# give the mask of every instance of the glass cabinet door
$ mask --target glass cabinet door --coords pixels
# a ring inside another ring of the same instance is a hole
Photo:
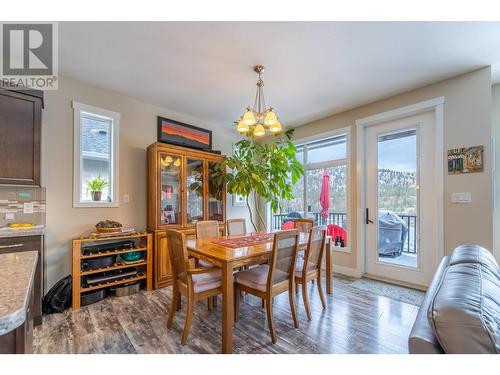
[[[161,192],[160,225],[173,225],[171,224],[181,225],[181,178],[182,156],[164,153],[160,153],[161,179]]]
[[[194,224],[198,221],[204,220],[204,197],[203,180],[204,164],[203,160],[190,159],[188,158],[186,162],[186,179],[187,203],[186,207],[187,211],[187,224]]]
[[[220,166],[218,162],[210,161],[208,163],[208,220],[224,221],[223,212],[223,201],[222,197],[224,189],[223,190],[222,173],[223,173]]]

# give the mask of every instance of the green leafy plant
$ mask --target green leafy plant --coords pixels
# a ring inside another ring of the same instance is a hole
[[[106,178],[104,178],[99,175],[99,176],[92,179],[88,180],[85,181],[87,193],[92,192],[99,192],[101,191],[108,186],[108,182]]]
[[[270,203],[273,212],[277,212],[280,200],[293,199],[292,187],[304,174],[303,167],[296,157],[296,148],[291,139],[293,128],[283,133],[276,135],[274,141],[270,143],[258,143],[251,134],[247,134],[247,138],[236,143],[233,155],[224,157],[221,162],[222,170],[228,168],[232,171],[215,177],[215,183],[227,183],[227,191],[231,194],[237,194],[245,197],[250,216],[250,220],[255,230],[258,230],[249,201],[250,196],[254,196],[255,207],[259,221],[265,226],[263,216],[258,207],[258,198],[261,197]]]

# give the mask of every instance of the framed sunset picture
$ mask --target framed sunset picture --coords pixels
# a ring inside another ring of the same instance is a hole
[[[204,150],[210,150],[212,147],[212,131],[204,129],[191,125],[158,116],[158,141],[160,142],[194,148]]]

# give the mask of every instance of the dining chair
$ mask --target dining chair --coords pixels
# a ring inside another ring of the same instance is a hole
[[[219,236],[219,225],[218,221],[214,220],[208,220],[206,221],[199,221],[195,223],[196,237],[197,239],[201,239],[218,238]]]
[[[243,271],[235,273],[235,286],[234,290],[235,302],[235,321],[239,320],[240,291],[243,291],[265,300],[265,304],[269,329],[273,344],[277,341],[273,317],[273,297],[285,292],[289,292],[289,302],[295,329],[299,325],[295,306],[293,289],[294,287],[294,279],[297,251],[299,243],[299,232],[296,230],[288,230],[275,233],[274,237],[272,250],[269,264],[260,265]]]
[[[310,229],[314,226],[314,220],[310,219],[303,219],[299,218],[294,220],[294,226],[299,232],[308,233],[309,233]]]
[[[221,284],[221,274],[220,269],[214,267],[208,268],[192,268],[189,261],[186,245],[185,234],[179,231],[173,230],[167,230],[166,234],[168,250],[172,268],[173,277],[172,300],[167,320],[167,328],[171,328],[176,311],[180,309],[181,300],[181,296],[187,297],[187,310],[181,342],[185,346],[189,333],[190,326],[192,321],[195,302],[207,298],[211,298],[222,293]]]
[[[307,246],[303,258],[298,258],[295,270],[295,283],[296,287],[300,284],[302,287],[302,294],[307,317],[310,322],[311,318],[311,313],[308,295],[307,286],[307,282],[316,280],[319,295],[324,309],[326,308],[326,303],[322,287],[321,279],[322,273],[321,267],[325,245],[326,233],[326,228],[323,226],[315,226],[310,229],[310,232]]]
[[[201,240],[213,238],[219,238],[219,225],[218,221],[211,220],[213,221],[199,221],[195,224],[196,238]],[[197,264],[203,267],[213,267],[213,264],[207,261],[201,259],[197,259]]]
[[[229,236],[241,235],[245,235],[246,233],[246,222],[244,218],[238,218],[234,219],[228,219],[226,222],[226,234]]]
[[[214,220],[208,220],[206,221],[200,221],[196,222],[195,226],[196,236],[197,239],[205,239],[218,238],[220,233],[219,230],[219,225],[218,221]],[[203,267],[213,267],[213,264],[211,262],[201,259],[196,259],[196,265]],[[208,308],[210,309],[217,306],[217,298],[215,297],[208,300]]]

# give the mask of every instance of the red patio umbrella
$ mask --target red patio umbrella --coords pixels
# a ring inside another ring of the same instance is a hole
[[[329,185],[329,179],[330,175],[326,169],[323,174],[322,184],[321,188],[320,197],[320,204],[322,208],[321,213],[320,213],[322,217],[327,218],[328,218],[329,213],[328,211],[330,202]]]

